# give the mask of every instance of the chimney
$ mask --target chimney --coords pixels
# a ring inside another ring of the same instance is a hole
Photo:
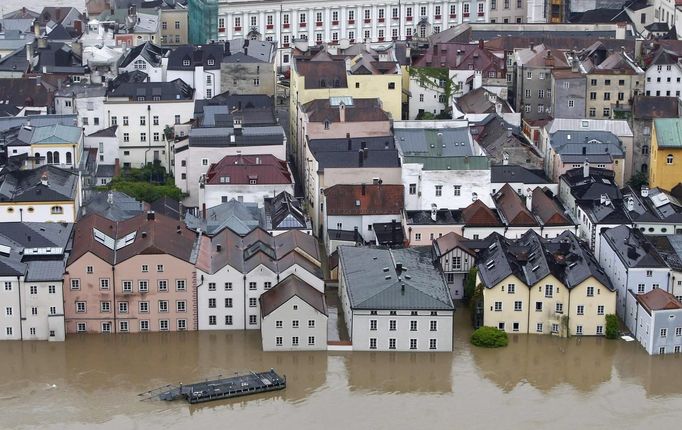
[[[508,165],[509,163],[509,154],[505,152],[503,154],[503,165]]]
[[[361,148],[358,152],[359,156],[359,167],[363,167],[363,152]]]
[[[649,190],[648,186],[642,186],[640,192],[642,197],[647,198],[649,193]]]
[[[484,40],[482,39],[480,39],[478,43],[478,47],[481,49],[484,49]]]
[[[34,34],[36,39],[39,39],[41,35],[40,25],[39,24],[37,20],[34,23]]]
[[[119,158],[116,158],[114,164],[114,175],[115,177],[120,176],[121,167],[120,166],[120,162]]]
[[[48,175],[46,170],[42,175],[41,178],[41,184],[44,186],[49,186]]]
[[[155,219],[155,212],[150,210],[150,211],[147,212],[147,220],[150,221],[154,221]]]
[[[347,150],[350,151],[352,150],[352,141],[348,133],[347,136]]]
[[[402,274],[403,270],[403,266],[402,263],[397,263],[395,264],[395,268],[398,278]]]
[[[344,103],[340,103],[339,106],[339,114],[340,122],[343,123],[345,122],[345,105]]]
[[[362,183],[361,186],[361,195],[365,196],[366,194],[366,187],[365,183]]]
[[[586,158],[583,164],[583,178],[588,178],[590,175],[590,167],[589,162]]]
[[[527,188],[526,191],[526,208],[530,211],[532,211],[532,197],[533,191],[530,189],[532,188]]]
[[[434,223],[437,219],[437,205],[434,203],[432,203],[431,206],[431,218]]]
[[[216,250],[217,252],[221,252],[222,248],[222,245],[221,244],[217,244],[216,246]]]
[[[204,202],[202,205],[202,217],[205,221],[207,214],[206,204]]]

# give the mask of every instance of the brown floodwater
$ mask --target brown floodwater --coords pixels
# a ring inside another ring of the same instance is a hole
[[[455,353],[263,353],[258,331],[71,336],[63,343],[0,341],[0,428],[137,429],[270,428],[395,429],[442,425],[452,428],[482,429],[579,428],[678,428],[682,419],[682,356],[649,357],[637,343],[590,338],[559,339],[546,336],[513,336],[507,349],[485,350],[469,346],[466,313],[460,311],[455,328]],[[187,382],[242,370],[263,370],[273,367],[288,377],[288,387],[284,391],[193,406],[180,402],[140,401],[137,394],[168,383]]]

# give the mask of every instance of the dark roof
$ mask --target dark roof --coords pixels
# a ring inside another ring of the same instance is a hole
[[[663,259],[649,242],[642,232],[635,228],[634,229],[624,225],[609,229],[602,233],[602,236],[627,268],[658,268],[667,267]]]
[[[505,113],[513,112],[511,108],[505,99],[499,98],[493,93],[481,87],[468,92],[464,95],[456,99],[456,103],[459,109],[464,113],[474,114],[495,113],[497,112],[497,105],[499,103],[501,107],[500,112]]]
[[[359,243],[360,244],[364,244],[365,242],[358,230],[347,230],[327,229],[327,236],[329,240],[342,241]]]
[[[582,24],[602,24],[622,22],[629,21],[628,15],[621,9],[598,8],[596,9],[588,10],[584,12],[575,14],[570,20],[571,23]]]
[[[274,287],[260,295],[259,301],[261,305],[261,316],[265,317],[295,296],[299,298],[324,315],[328,315],[324,294],[313,287],[295,275],[291,274],[274,286]]]
[[[549,196],[541,187],[536,187],[532,193],[532,198],[531,207],[533,214],[541,221],[539,222],[544,226],[574,225],[572,221],[570,221],[564,210],[553,196]]]
[[[193,70],[199,66],[203,66],[205,70],[219,70],[224,53],[224,45],[220,43],[216,43],[198,46],[190,45],[184,45],[176,47],[168,54],[168,70]]]
[[[645,25],[645,29],[651,32],[668,32],[670,29],[668,23],[664,22],[653,22],[653,23],[646,26]]]
[[[64,223],[55,223],[9,222],[0,224],[0,244],[9,248],[9,253],[4,252],[0,254],[0,276],[17,276],[24,275],[27,282],[49,281],[60,280],[64,275],[65,257],[68,252],[69,242],[74,224]]]
[[[546,177],[545,172],[541,169],[531,169],[516,165],[493,165],[491,168],[491,183],[513,183],[536,184],[548,184],[552,182]]]
[[[269,220],[269,227],[273,230],[304,229],[309,228],[309,224],[298,200],[285,191],[270,199],[265,199],[264,203],[266,216]]]
[[[85,68],[81,62],[81,58],[75,54],[70,46],[63,42],[48,41],[47,46],[43,48],[36,48],[35,53],[38,57],[38,62],[33,68],[34,71],[53,73],[82,74],[85,73]]]
[[[86,253],[90,252],[110,264],[115,265],[139,254],[167,254],[190,263],[196,262],[196,249],[197,235],[176,220],[170,218],[163,215],[151,212],[141,214],[122,221],[112,221],[96,213],[91,213],[80,219],[76,226],[73,243],[73,249],[69,259],[70,265]],[[127,243],[121,247],[121,241]]]
[[[113,125],[113,126],[103,129],[97,131],[87,136],[88,137],[116,137],[116,131],[118,127],[117,125]]]
[[[298,74],[305,77],[305,89],[336,88],[347,88],[346,65],[345,61],[301,61],[295,60],[294,66]]]
[[[119,60],[119,67],[123,68],[127,66],[140,56],[143,58],[154,67],[161,67],[162,59],[170,49],[160,47],[150,42],[146,42],[135,47],[126,52]]]
[[[190,129],[188,145],[194,147],[227,147],[283,145],[285,137],[284,130],[280,125],[274,126],[252,127],[242,127],[241,134],[236,134],[233,128],[224,127],[194,128]]]
[[[419,210],[405,211],[406,224],[421,225],[451,225],[463,223],[461,220],[461,211],[452,211],[448,209],[437,209],[436,214],[436,220],[432,219],[432,212],[427,210]],[[457,213],[457,218],[452,214]]]
[[[500,73],[497,77],[502,77],[502,72],[507,69],[504,58],[496,56],[493,52],[485,47],[483,43],[472,44],[458,43],[439,43],[432,44],[420,58],[414,60],[413,67],[446,67],[450,70],[473,70],[482,71],[485,78],[491,70]]]
[[[387,215],[400,214],[404,206],[404,185],[376,184],[365,184],[347,185],[343,185],[335,185],[325,189],[326,211],[328,215]]]
[[[233,127],[235,119],[240,119],[243,126],[265,126],[278,124],[275,117],[274,106],[271,97],[263,94],[230,94],[227,92],[216,96],[209,100],[196,100],[194,108],[194,116],[199,127]]]
[[[226,156],[219,162],[211,165],[206,174],[206,185],[248,185],[255,180],[258,185],[269,184],[292,184],[293,180],[286,161],[281,160],[274,156],[269,154],[262,154],[258,155],[242,155]]]
[[[46,165],[30,170],[21,170],[8,172],[1,178],[0,191],[0,201],[9,202],[65,201],[70,201],[77,198],[77,184],[78,178],[77,173],[50,165]]]
[[[560,180],[565,182],[571,190],[571,194],[578,200],[600,201],[602,195],[606,194],[612,201],[617,200],[622,198],[621,192],[614,179],[615,175],[613,171],[599,168],[589,167],[589,175],[585,177],[584,172],[584,168],[578,168],[570,169],[560,176]]]
[[[96,213],[112,221],[119,221],[126,220],[145,212],[145,204],[122,192],[110,190],[111,191],[94,191],[89,194],[89,201],[81,208],[81,216],[92,213]]]
[[[29,69],[29,63],[26,57],[26,47],[24,46],[0,58],[0,71],[28,73]]]
[[[398,151],[395,146],[395,142],[393,136],[353,138],[349,140],[345,138],[327,139],[313,139],[308,141],[308,147],[319,165],[319,170],[322,171],[327,168],[376,168],[381,167],[386,168],[397,167],[401,165]],[[364,145],[367,151],[361,151]]]
[[[404,234],[401,222],[387,222],[385,223],[373,223],[373,230],[376,236],[377,241],[379,245],[396,246],[401,246],[404,242]]]
[[[450,295],[442,275],[431,262],[430,247],[398,249],[393,250],[376,248],[342,246],[338,247],[339,257],[340,277],[343,276],[350,306],[354,310],[360,309],[375,310],[389,309],[396,310],[439,310],[450,311],[454,309]]]
[[[164,196],[150,203],[150,209],[154,211],[155,213],[164,215],[172,219],[177,220],[181,220],[180,206],[180,202],[170,197]]]
[[[66,30],[62,24],[57,24],[46,36],[48,40],[70,40],[74,37]]]
[[[112,179],[115,175],[116,170],[116,166],[115,165],[107,164],[99,164],[95,173],[95,177],[102,178],[112,177]]]
[[[20,78],[18,79],[0,79],[0,99],[6,104],[17,106],[30,106],[41,107],[50,106],[52,97],[51,91],[47,87],[41,80],[34,78]]]
[[[132,101],[143,101],[148,102],[152,101],[183,100],[193,100],[194,89],[178,78],[170,82],[128,82],[126,75],[129,75],[125,73],[118,76],[114,81],[110,81],[109,87],[107,91],[107,97],[112,98],[125,97]]]
[[[344,115],[344,122],[356,122],[387,121],[391,120],[389,114],[382,110],[381,100],[377,98],[360,99],[350,98],[351,104],[347,105],[343,102],[338,103],[333,99],[316,99],[305,104],[301,107],[302,111],[308,114],[309,121],[314,122],[321,122],[328,121],[334,123],[341,121],[340,117],[342,108]]]
[[[529,144],[522,136],[521,129],[506,122],[503,118],[496,114],[490,114],[484,120],[470,124],[472,136],[476,141],[485,151],[491,160],[492,165],[501,165],[508,163],[511,165],[517,165],[531,169],[541,170],[543,163],[543,159],[538,153],[535,147]]]
[[[467,239],[460,235],[454,232],[449,232],[433,241],[433,249],[436,258],[439,258],[451,251],[458,248],[473,256],[476,254],[467,246]]]
[[[663,259],[669,267],[675,271],[682,271],[682,235],[674,234],[676,235],[648,235],[647,238],[656,249],[658,253]]]
[[[551,274],[561,281],[566,287],[570,289],[580,284],[590,277],[594,277],[611,291],[613,286],[593,255],[579,239],[571,232],[567,231],[552,239],[545,239],[533,230],[529,230],[518,239],[507,239],[495,232],[489,238],[491,244],[480,252],[478,262],[479,275],[486,288],[493,288],[508,276],[513,275],[530,287]]]
[[[259,226],[264,228],[263,214],[257,203],[240,202],[234,199],[229,200],[229,201],[207,209],[205,219],[203,216],[197,217],[187,211],[184,219],[187,226],[194,230],[200,229],[205,234],[209,236],[213,236],[219,233],[226,228],[231,230],[238,235],[243,236]]]
[[[637,95],[634,99],[632,109],[634,119],[644,120],[658,118],[675,118],[679,117],[679,103],[677,97],[658,97]]]
[[[275,43],[270,41],[254,40],[248,39],[235,39],[225,42],[225,55],[223,58],[223,63],[270,63],[274,59]]]

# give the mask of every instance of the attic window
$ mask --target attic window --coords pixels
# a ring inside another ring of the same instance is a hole
[[[581,127],[584,128],[588,128],[589,126],[589,121],[587,120],[582,120],[581,123]]]
[[[252,185],[256,185],[257,183],[257,179],[249,179],[249,184]]]
[[[534,272],[538,270],[539,269],[539,265],[537,265],[532,268],[532,272]]]
[[[191,63],[189,59],[183,59],[183,63],[182,61],[183,66],[190,66]]]
[[[215,64],[215,60],[213,59],[208,59],[207,61],[207,65],[212,66]]]
[[[230,183],[230,177],[228,176],[221,176],[220,178],[220,182],[223,183]]]
[[[360,200],[356,200],[355,202],[355,206],[359,207],[360,205]]]

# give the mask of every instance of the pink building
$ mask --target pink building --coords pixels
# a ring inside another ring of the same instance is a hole
[[[198,250],[197,235],[176,220],[150,211],[124,221],[112,221],[95,213],[87,215],[80,220],[75,229],[73,249],[67,264],[64,282],[65,317],[67,333],[100,333],[197,330],[196,284],[194,264]]]

